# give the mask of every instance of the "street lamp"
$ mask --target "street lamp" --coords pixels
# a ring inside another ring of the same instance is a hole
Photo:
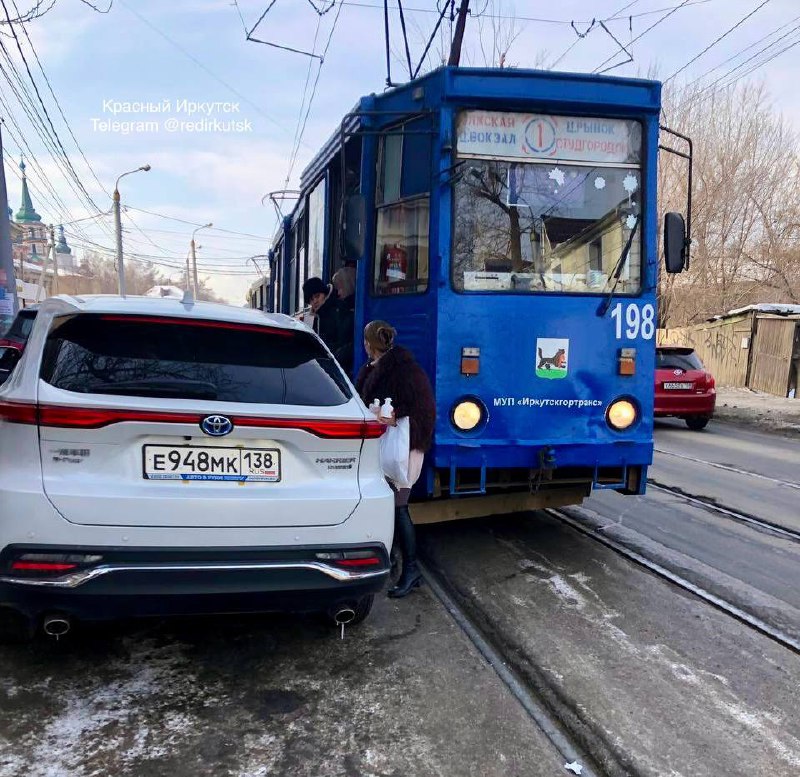
[[[192,278],[193,296],[197,299],[199,295],[199,287],[197,267],[195,236],[200,230],[213,227],[213,224],[209,222],[197,228],[193,231],[190,245],[191,249],[192,269]]]
[[[127,175],[141,171],[147,172],[151,169],[151,165],[147,164],[134,170],[124,173],[117,178],[113,195],[113,208],[115,227],[119,294],[124,297],[125,295],[125,280],[123,260],[122,231],[121,224],[120,201],[120,194],[118,188],[120,180]]]

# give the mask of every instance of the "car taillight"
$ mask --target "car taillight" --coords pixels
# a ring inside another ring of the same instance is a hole
[[[42,575],[46,576],[59,575],[84,567],[94,565],[102,561],[103,556],[98,554],[68,553],[23,553],[11,562],[9,571],[28,577]]]
[[[382,563],[381,557],[374,551],[370,550],[360,550],[358,551],[337,551],[319,552],[315,554],[317,559],[327,561],[339,566],[353,568],[380,566]]]
[[[21,403],[0,401],[0,421],[23,424],[36,424],[38,420],[38,406],[33,403]]]
[[[129,422],[168,423],[198,425],[206,415],[201,413],[167,412],[144,410],[76,407],[45,405],[38,406],[32,403],[0,402],[0,420],[51,427],[79,429],[98,429],[117,423]],[[383,434],[384,426],[374,420],[363,421],[259,417],[253,416],[230,416],[234,427],[275,429],[294,429],[308,432],[324,439],[377,439]]]
[[[77,564],[45,562],[32,562],[16,561],[11,564],[12,571],[28,571],[51,572],[57,572],[68,571],[77,568]]]

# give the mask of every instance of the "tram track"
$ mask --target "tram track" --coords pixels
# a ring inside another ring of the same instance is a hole
[[[782,487],[800,491],[800,483],[790,481],[765,475],[731,465],[699,458],[674,451],[670,451],[658,448],[654,448],[654,453],[679,459],[706,466],[723,471],[752,478],[773,484]]]
[[[720,504],[716,500],[689,493],[677,486],[671,486],[652,478],[648,478],[648,487],[677,497],[693,505],[767,533],[800,543],[800,531],[779,524]]]
[[[502,647],[499,640],[487,634],[476,622],[476,618],[459,602],[456,594],[452,593],[446,578],[431,563],[419,562],[424,580],[434,595],[467,638],[478,651],[542,733],[565,760],[565,765],[579,763],[581,777],[603,777],[610,772],[600,771],[593,764],[595,759],[589,756],[587,747],[577,743],[567,730],[562,717],[552,713],[548,707],[540,698],[540,693],[518,668],[518,663],[514,656],[515,650]],[[610,773],[617,774],[613,768]]]
[[[800,655],[800,641],[745,610],[683,577],[612,538],[605,535],[563,510],[549,508],[545,513],[583,535],[603,545],[614,552],[682,590],[688,592],[743,624],[765,636],[796,654]]]

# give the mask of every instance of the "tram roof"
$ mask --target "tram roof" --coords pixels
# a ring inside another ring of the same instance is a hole
[[[606,114],[626,114],[659,113],[661,83],[653,80],[606,75],[509,68],[484,68],[442,67],[421,77],[378,94],[372,94],[361,98],[301,174],[301,189],[312,185],[341,148],[343,127],[346,137],[367,126],[382,127],[400,120],[403,116],[426,110],[434,111],[447,103],[501,110],[524,110],[534,99],[551,111],[584,113],[598,107]]]

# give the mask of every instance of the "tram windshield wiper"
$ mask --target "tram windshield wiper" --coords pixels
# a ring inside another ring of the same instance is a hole
[[[612,284],[607,296],[601,302],[597,309],[596,313],[598,317],[603,317],[606,313],[613,299],[616,288],[619,282],[624,268],[628,259],[630,251],[639,223],[640,218],[636,216],[636,220],[625,244],[622,250],[619,258],[611,275]]]

